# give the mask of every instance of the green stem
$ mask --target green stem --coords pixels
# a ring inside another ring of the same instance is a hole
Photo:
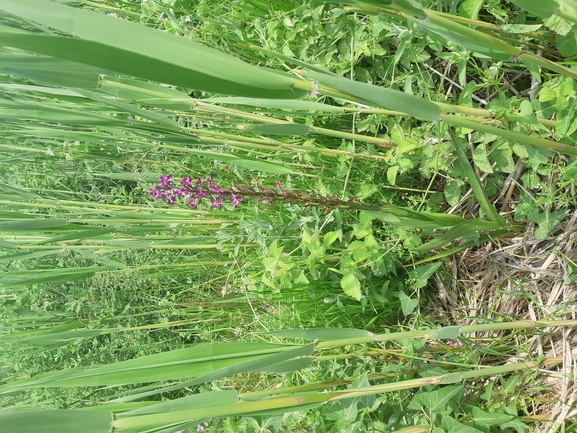
[[[577,147],[572,146],[535,136],[498,128],[484,123],[460,116],[442,114],[443,121],[451,125],[463,127],[484,132],[535,146],[536,147],[552,150],[565,154],[572,155],[577,155]]]

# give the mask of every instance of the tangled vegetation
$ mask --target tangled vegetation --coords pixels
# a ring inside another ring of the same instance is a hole
[[[0,4],[0,152],[0,342],[0,422],[11,432],[164,433],[183,432],[482,432],[577,431],[575,373],[577,110],[577,4],[571,0],[360,0],[315,2],[290,0],[3,0]]]

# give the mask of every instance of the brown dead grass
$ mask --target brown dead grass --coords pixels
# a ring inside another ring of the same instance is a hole
[[[529,230],[522,236],[463,251],[445,263],[446,274],[437,278],[441,296],[438,307],[444,311],[449,321],[459,325],[475,324],[480,319],[501,320],[556,320],[577,318],[577,281],[571,282],[571,263],[577,263],[577,211],[572,216],[557,236],[538,241],[533,235],[533,230]],[[549,403],[536,404],[532,407],[534,419],[545,419],[549,421],[537,424],[535,432],[550,432],[559,431],[563,425],[577,422],[577,388],[573,380],[577,375],[577,329],[570,327],[513,335],[520,354],[536,359],[540,357],[551,358],[559,357],[557,365],[543,366],[543,385],[549,388],[547,392],[538,394],[535,398]],[[502,338],[505,333],[501,332],[489,336],[495,339]]]

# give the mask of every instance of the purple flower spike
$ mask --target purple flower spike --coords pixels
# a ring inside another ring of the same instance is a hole
[[[236,196],[235,194],[231,194],[230,203],[234,208],[236,208],[240,205],[242,201],[240,197]]]
[[[187,202],[186,205],[191,207],[196,210],[198,207],[196,202],[196,198],[193,196],[191,196]]]
[[[222,201],[222,197],[218,196],[214,196],[211,202],[211,207],[214,208],[222,209],[223,207]]]
[[[188,187],[191,185],[192,181],[191,177],[187,176],[188,177],[184,177],[181,181],[181,184],[183,188],[187,188]]]
[[[160,183],[160,187],[163,188],[167,188],[170,186],[172,179],[172,175],[168,174],[164,174],[159,176]]]

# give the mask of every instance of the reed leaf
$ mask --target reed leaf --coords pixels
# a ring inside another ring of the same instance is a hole
[[[53,433],[73,432],[100,433],[111,433],[113,430],[113,413],[105,411],[77,411],[55,410],[35,410],[18,408],[0,409],[0,422],[4,431],[9,432],[36,433],[40,432]]]
[[[286,98],[305,97],[309,91],[296,89],[294,78],[287,74],[251,66],[235,58],[169,33],[159,32],[145,26],[45,0],[7,0],[0,4],[0,10],[17,17],[68,34],[76,38],[32,34],[4,27],[0,29],[0,40],[3,45],[114,71],[119,73],[188,88],[194,88],[215,93],[266,98]]]

